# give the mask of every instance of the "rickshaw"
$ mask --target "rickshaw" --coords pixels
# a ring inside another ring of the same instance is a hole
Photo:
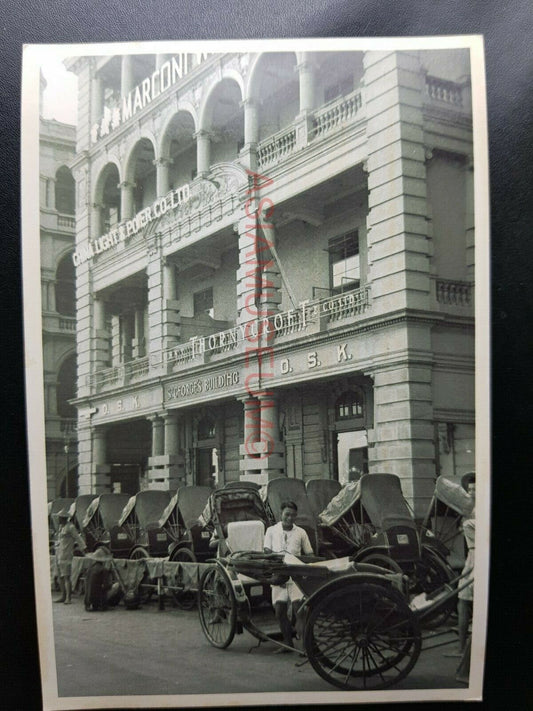
[[[309,503],[314,514],[317,519],[319,515],[328,505],[332,498],[338,494],[342,487],[339,481],[334,479],[313,478],[306,481],[305,485]]]
[[[408,576],[410,594],[430,593],[453,580],[454,573],[433,548],[421,543],[420,536],[412,514],[403,496],[399,477],[393,474],[378,473],[363,475],[357,482],[348,482],[320,515],[320,520],[323,525],[331,528],[345,544],[339,555],[351,555],[356,562],[371,563]],[[451,611],[451,607],[439,609],[439,616],[435,618],[434,625],[442,624]]]
[[[170,501],[173,492],[166,490],[158,490],[154,489],[139,492],[130,498],[124,507],[116,526],[111,529],[111,552],[118,557],[127,557],[131,559],[137,559],[153,557],[164,557],[168,555],[168,548],[170,541],[168,532],[161,527],[159,522]]]
[[[223,649],[230,645],[235,635],[247,631],[261,643],[270,641],[287,650],[305,657],[320,676],[332,685],[345,690],[369,690],[390,688],[407,676],[414,666],[422,649],[421,627],[426,617],[436,615],[441,605],[446,604],[455,597],[457,591],[445,586],[433,600],[428,599],[416,609],[411,609],[408,600],[405,576],[371,564],[355,563],[348,558],[328,560],[306,565],[290,554],[239,552],[213,561],[213,565],[204,570],[200,579],[198,595],[199,618],[203,634],[212,646]],[[253,612],[246,586],[252,581],[265,585],[282,584],[290,577],[302,594],[298,614],[302,619],[303,639],[302,649],[291,648],[279,640],[279,633],[269,633],[256,624],[261,610]]]
[[[443,558],[452,569],[461,570],[465,561],[464,538],[460,528],[462,518],[470,515],[474,506],[473,498],[465,491],[460,481],[441,475],[436,479],[434,494],[421,527],[421,533],[423,542]]]
[[[211,534],[211,539],[209,545],[213,552],[216,548],[221,556],[231,551],[228,542],[228,530],[233,522],[260,522],[263,526],[248,526],[249,534],[255,538],[260,535],[259,531],[264,531],[272,523],[259,491],[256,487],[244,482],[240,485],[236,482],[232,482],[231,485],[212,491],[204,509],[199,518],[200,526]]]
[[[111,529],[116,526],[124,508],[130,498],[128,494],[114,493],[105,493],[98,496],[91,502],[87,508],[86,514],[82,522],[82,534],[84,535],[88,552],[93,552],[98,548],[104,546],[109,549],[111,538]]]
[[[69,513],[72,521],[80,533],[82,532],[82,524],[87,512],[87,510],[90,504],[97,496],[96,494],[81,494],[74,500],[69,509]]]
[[[266,510],[273,522],[279,522],[281,519],[281,507],[284,501],[292,501],[297,505],[298,511],[295,523],[307,532],[312,548],[315,553],[319,552],[319,546],[317,520],[312,510],[303,480],[299,479],[283,477],[279,477],[271,480],[266,484],[265,495]]]
[[[209,544],[211,533],[200,525],[198,519],[205,507],[212,490],[211,488],[204,486],[183,486],[172,496],[159,521],[159,526],[161,530],[165,531],[169,540],[168,553],[170,561],[194,562],[204,559],[212,554]]]

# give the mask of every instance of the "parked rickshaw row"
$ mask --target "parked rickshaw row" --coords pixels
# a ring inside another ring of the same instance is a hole
[[[126,494],[81,495],[74,499],[57,499],[49,505],[49,522],[51,539],[57,526],[57,511],[69,507],[72,520],[84,537],[89,553],[104,545],[115,558],[167,558],[171,561],[202,562],[214,556],[220,545],[219,555],[223,555],[228,523],[235,521],[260,521],[264,529],[280,520],[282,503],[287,500],[294,501],[299,509],[296,524],[306,530],[315,555],[328,559],[349,556],[356,562],[374,564],[408,577],[411,594],[430,592],[453,579],[456,570],[460,570],[464,561],[463,543],[459,528],[460,518],[469,513],[470,500],[460,483],[442,476],[437,479],[434,496],[423,522],[418,527],[402,492],[400,478],[391,474],[369,474],[342,487],[336,480],[312,479],[305,483],[301,480],[282,477],[272,480],[264,488],[249,482],[232,482],[216,490],[200,486],[184,486],[176,490],[145,490],[131,497]]]
[[[197,603],[201,627],[208,642],[216,647],[225,648],[245,629],[259,640],[284,646],[274,628],[265,627],[260,603],[269,599],[269,587],[292,579],[301,592],[302,602],[297,611],[302,620],[303,637],[297,651],[307,658],[317,673],[334,686],[345,689],[382,689],[400,682],[414,666],[423,647],[422,630],[441,624],[453,607],[456,595],[463,584],[452,568],[458,549],[459,521],[471,511],[472,500],[457,481],[439,477],[434,496],[422,525],[418,528],[401,491],[400,479],[392,474],[370,474],[343,487],[326,480],[303,481],[285,478],[271,480],[264,489],[246,482],[234,482],[216,490],[191,486],[172,491],[143,491],[130,498],[120,493],[78,498],[70,502],[71,517],[85,536],[89,550],[107,549],[113,558],[145,559],[146,572],[140,587],[161,594],[176,566],[197,568],[194,588],[178,583],[174,592],[177,603],[187,608]],[[284,554],[265,554],[263,543],[265,529],[280,518],[283,501],[293,500],[299,509],[296,524],[307,530],[315,555],[308,560]],[[49,507],[52,527],[55,511],[69,503],[64,500]],[[155,582],[155,568],[161,569]]]

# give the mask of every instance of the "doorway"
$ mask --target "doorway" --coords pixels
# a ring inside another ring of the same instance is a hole
[[[339,432],[334,433],[334,450],[336,462],[336,472],[338,481],[343,485],[350,481],[357,481],[363,474],[368,473],[368,449],[367,434],[366,430]]]
[[[213,488],[217,486],[219,478],[218,473],[218,452],[216,447],[210,447],[206,448],[198,448],[197,453],[196,484],[202,486],[207,486]]]

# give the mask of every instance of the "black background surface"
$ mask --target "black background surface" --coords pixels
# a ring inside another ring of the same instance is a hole
[[[5,709],[39,709],[41,704],[34,606],[26,455],[19,218],[19,145],[21,48],[26,43],[245,38],[483,34],[485,39],[488,96],[492,242],[493,486],[491,589],[485,686],[483,708],[525,708],[531,705],[532,629],[531,581],[533,528],[531,431],[533,287],[532,170],[533,72],[533,5],[526,0],[493,1],[457,0],[373,0],[270,0],[146,0],[142,2],[106,0],[35,0],[3,1],[0,11],[0,143],[2,150],[0,229],[1,316],[2,334],[0,381],[3,396],[1,437],[0,514],[3,553],[1,564],[2,676],[0,703]],[[421,703],[417,708],[444,706]],[[448,709],[464,704],[445,704]]]

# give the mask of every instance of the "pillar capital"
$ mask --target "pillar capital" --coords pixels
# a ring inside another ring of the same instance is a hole
[[[214,135],[213,132],[207,129],[201,128],[193,134],[193,138],[197,139],[212,139]]]
[[[134,182],[125,180],[125,181],[120,182],[117,186],[117,188],[122,190],[123,189],[127,190],[128,189],[132,189],[136,187],[136,183]]]
[[[169,157],[161,157],[156,159],[152,160],[152,164],[157,167],[169,167],[169,166],[174,164],[174,160]]]

